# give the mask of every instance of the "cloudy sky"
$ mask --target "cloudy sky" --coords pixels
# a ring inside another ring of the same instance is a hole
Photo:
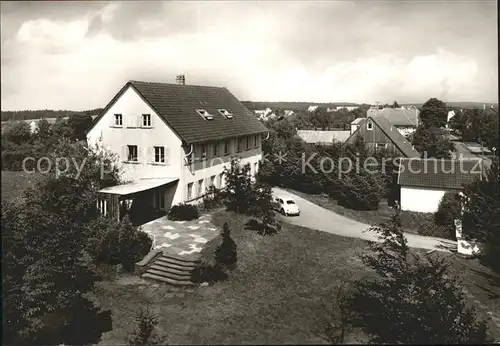
[[[1,110],[38,109],[64,109],[79,110],[104,107],[126,81],[131,80],[174,82],[176,74],[186,74],[186,84],[227,86],[240,100],[269,101],[288,101],[403,102],[422,102],[434,96],[446,101],[498,102],[498,57],[496,1],[322,1],[281,1],[239,1],[201,2],[192,1],[146,2],[1,2]]]

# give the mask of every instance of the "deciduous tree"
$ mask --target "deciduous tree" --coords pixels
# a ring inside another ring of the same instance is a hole
[[[442,101],[436,98],[432,98],[425,102],[422,106],[420,113],[420,118],[423,124],[434,127],[438,127],[438,128],[446,126],[448,112],[447,109],[446,104]]]

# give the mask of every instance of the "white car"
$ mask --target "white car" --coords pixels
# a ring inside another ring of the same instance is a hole
[[[298,206],[292,198],[283,196],[278,196],[275,198],[276,208],[281,214],[282,214],[286,216],[293,215],[300,215],[300,211]]]

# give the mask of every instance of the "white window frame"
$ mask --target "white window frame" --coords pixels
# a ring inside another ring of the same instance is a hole
[[[204,109],[196,109],[197,113],[201,116],[206,120],[213,120],[214,117],[209,112]]]
[[[114,114],[114,126],[121,127],[123,126],[123,118],[122,114],[118,113],[116,114]]]
[[[199,197],[203,196],[203,185],[204,179],[200,179],[199,181],[198,179],[197,186],[197,196],[195,197]]]
[[[233,118],[233,114],[226,109],[218,109],[219,113],[223,115],[225,117],[229,119],[232,119]]]
[[[370,121],[368,121],[367,124],[367,130],[373,130],[373,123]]]
[[[100,212],[103,216],[106,216],[108,212],[107,204],[107,200],[105,199],[99,198],[97,201],[97,207]]]
[[[157,163],[165,163],[165,147],[163,146],[154,146],[154,162]]]
[[[137,145],[127,145],[127,161],[130,162],[138,162],[138,150],[139,150]],[[130,154],[132,154],[132,148],[135,148],[135,159],[133,159],[134,157]]]
[[[152,123],[151,114],[142,114],[142,127],[152,127]]]

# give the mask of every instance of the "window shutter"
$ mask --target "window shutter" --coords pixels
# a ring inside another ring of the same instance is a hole
[[[147,152],[147,157],[146,161],[149,162],[155,162],[155,154],[154,147],[148,147]]]
[[[124,145],[122,148],[122,153],[121,157],[123,161],[127,161],[128,159],[128,149],[127,145]]]
[[[138,115],[137,118],[137,122],[136,126],[139,127],[143,126],[142,125],[142,115]]]
[[[140,162],[142,158],[143,155],[141,155],[141,151],[142,147],[138,146],[137,147],[137,162]]]
[[[165,147],[165,164],[168,165],[169,163],[170,148],[169,147]]]

